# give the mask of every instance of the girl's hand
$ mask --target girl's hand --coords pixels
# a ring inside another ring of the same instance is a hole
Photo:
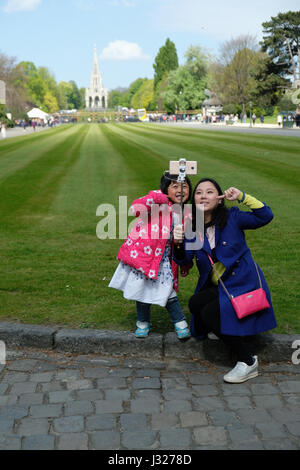
[[[174,243],[177,244],[181,244],[183,242],[184,238],[184,230],[182,225],[178,225],[174,227]]]
[[[230,187],[229,189],[225,190],[223,195],[222,196],[218,196],[218,199],[222,199],[224,198],[227,200],[232,201],[237,200],[241,192],[240,190],[234,187]]]

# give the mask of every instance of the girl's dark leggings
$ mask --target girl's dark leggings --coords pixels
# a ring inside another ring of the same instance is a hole
[[[216,335],[223,340],[223,342],[237,355],[237,360],[245,363],[249,365],[253,365],[253,358],[248,349],[248,345],[246,345],[243,337],[226,335],[221,334],[220,323],[220,312],[218,290],[218,286],[212,286],[204,289],[195,294],[190,298],[189,305],[190,312],[194,315],[194,322],[195,330],[201,334],[212,331]]]

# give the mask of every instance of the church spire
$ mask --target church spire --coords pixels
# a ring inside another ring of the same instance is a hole
[[[86,88],[86,108],[98,109],[99,108],[107,108],[108,100],[108,90],[103,88],[102,81],[102,77],[99,66],[98,59],[97,48],[95,43],[94,46],[94,54],[93,65],[90,82],[90,88]]]
[[[97,52],[96,43],[94,46],[94,57],[93,74],[96,75],[100,75],[100,71],[98,61]]]

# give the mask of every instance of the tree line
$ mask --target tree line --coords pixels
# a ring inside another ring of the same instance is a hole
[[[214,57],[199,45],[190,45],[184,56],[184,63],[180,66],[175,44],[168,38],[157,54],[153,65],[154,79],[138,78],[127,88],[112,90],[109,94],[109,108],[115,109],[119,106],[130,108],[144,108],[148,111],[164,111],[171,113],[182,110],[198,110],[210,91],[210,96],[217,96],[222,103],[224,113],[247,113],[251,101],[256,114],[272,115],[280,110],[295,110],[297,106],[293,86],[300,83],[300,11],[281,13],[262,24],[263,32],[263,40],[258,44],[255,37],[249,35],[243,35],[225,42],[221,45],[218,57]],[[7,96],[7,109],[16,117],[20,117],[30,107],[37,106],[49,114],[64,109],[81,109],[85,107],[85,88],[79,89],[74,81],[57,83],[52,73],[45,67],[36,67],[34,63],[23,61],[17,64],[15,59],[0,52],[0,80],[5,80]]]
[[[37,107],[50,114],[62,110],[80,109],[84,107],[85,103],[85,88],[79,89],[77,85],[73,80],[68,82],[62,81],[57,83],[54,76],[47,67],[36,67],[34,63],[24,61],[17,63],[15,58],[0,52],[0,79],[4,81],[6,85],[6,109],[12,113],[14,117],[26,117],[26,111],[33,107]]]
[[[294,97],[293,86],[300,85],[300,11],[290,12],[281,13],[262,24],[263,32],[263,39],[259,44],[253,35],[242,35],[223,43],[220,48],[219,56],[215,58],[199,45],[190,46],[184,55],[185,63],[179,66],[176,45],[168,38],[165,44],[160,48],[153,65],[154,71],[154,80],[139,78],[130,85],[128,89],[118,89],[111,92],[109,98],[110,107],[121,106],[139,108],[145,108],[149,111],[165,111],[171,113],[181,110],[193,110],[200,109],[207,95],[218,97],[223,105],[223,113],[248,113],[251,101],[257,115],[271,115],[281,110],[295,110],[297,106]]]

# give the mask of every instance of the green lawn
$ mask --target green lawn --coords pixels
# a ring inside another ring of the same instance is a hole
[[[300,333],[299,296],[299,244],[300,222],[298,210],[300,191],[300,175],[299,138],[285,137],[165,127],[148,124],[92,124],[74,126],[68,125],[42,133],[0,141],[0,203],[1,225],[0,238],[1,260],[0,289],[0,321],[15,321],[48,325],[57,324],[61,326],[132,330],[135,324],[135,302],[123,300],[121,292],[108,288],[109,281],[117,265],[116,255],[123,240],[98,240],[95,227],[101,218],[96,216],[96,208],[103,203],[113,204],[118,208],[119,196],[128,195],[128,207],[134,199],[158,187],[162,172],[167,169],[169,160],[181,157],[198,161],[199,175],[192,178],[193,183],[204,176],[211,176],[218,180],[224,189],[232,185],[244,190],[269,204],[275,216],[271,224],[259,230],[247,232],[247,240],[255,258],[261,266],[270,287],[278,324],[277,333]],[[188,317],[187,304],[196,284],[197,273],[195,268],[188,277],[180,280],[179,297]],[[163,333],[172,329],[166,309],[153,307],[152,322],[154,331]]]

